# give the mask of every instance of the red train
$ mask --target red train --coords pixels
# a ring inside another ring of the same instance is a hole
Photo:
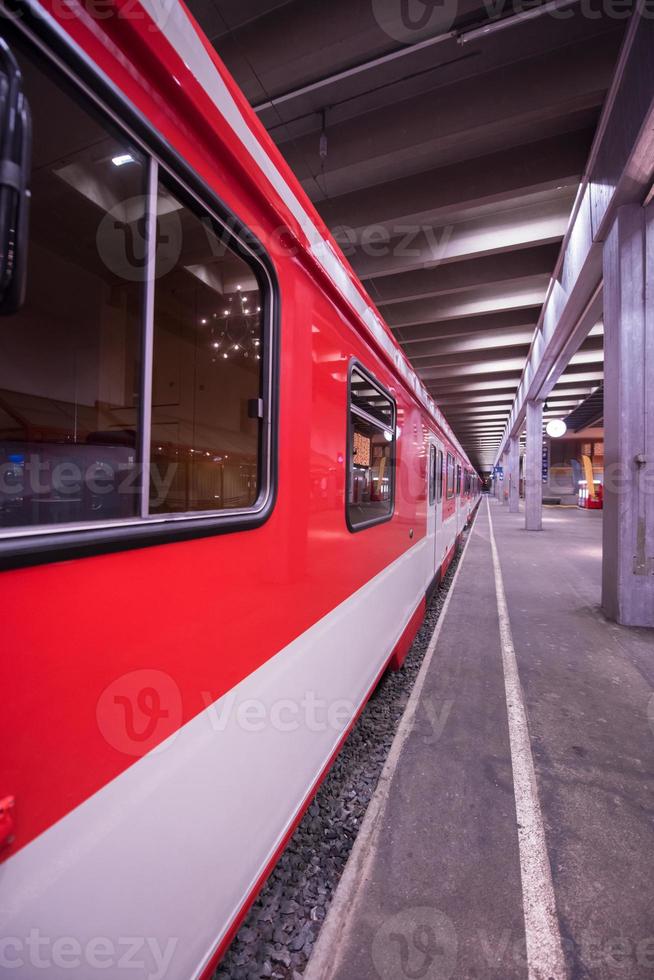
[[[121,975],[186,978],[208,975],[292,831],[361,708],[389,663],[399,667],[423,617],[426,597],[446,568],[479,496],[480,483],[465,455],[282,158],[182,4],[111,0],[93,5],[67,0],[29,1],[4,9],[0,58],[0,249],[0,544],[3,657],[2,770],[0,781],[0,968],[31,979],[44,966],[51,976]]]

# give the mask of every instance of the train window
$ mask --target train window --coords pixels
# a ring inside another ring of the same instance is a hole
[[[348,473],[347,519],[350,530],[358,530],[392,518],[394,503],[395,435],[395,403],[385,390],[359,365],[353,364],[350,373],[349,396]]]
[[[443,479],[444,475],[443,472],[443,453],[440,449],[438,452],[437,471],[437,481],[436,485],[437,493],[437,500],[439,503],[442,499],[443,493]]]
[[[456,495],[460,495],[461,493],[462,482],[461,479],[462,470],[460,465],[457,465],[456,470]]]
[[[0,337],[0,529],[135,517],[139,508],[138,494],[110,492],[113,477],[133,487],[132,475],[137,466],[137,428],[141,395],[140,374],[142,275],[124,276],[122,248],[131,247],[140,262],[147,162],[141,153],[64,89],[27,54],[13,46],[22,73],[33,124],[30,227],[26,302],[3,322]],[[119,154],[129,156],[130,166],[116,166]]]
[[[451,499],[455,494],[455,461],[453,456],[448,453],[447,456],[447,467],[446,490],[446,495],[447,499]]]
[[[429,473],[429,505],[431,506],[435,503],[436,489],[436,463],[437,457],[436,448],[432,443],[430,446]]]
[[[223,244],[210,221],[185,205],[164,185],[160,185],[158,199],[160,226],[168,220],[171,227],[160,228],[160,239],[174,242],[172,261],[169,248],[157,248],[153,346],[154,350],[151,437],[150,513],[159,513],[245,509],[253,506],[258,494],[259,421],[250,410],[261,394],[261,296],[257,280],[246,262]]]
[[[65,547],[85,549],[133,538],[144,542],[182,533],[182,517],[203,534],[262,522],[270,511],[273,435],[271,420],[272,355],[270,348],[272,285],[264,262],[198,203],[198,199],[101,111],[97,104],[20,37],[12,37],[11,50],[19,65],[33,124],[26,301],[5,307],[0,334],[0,526],[2,555],[39,553],[43,543],[58,541],[52,532],[84,531]],[[369,407],[373,425],[390,430],[381,401]],[[380,479],[373,493],[387,506],[389,479]]]

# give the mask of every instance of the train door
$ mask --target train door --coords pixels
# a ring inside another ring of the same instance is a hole
[[[428,549],[428,583],[432,580],[439,563],[439,557],[437,545],[439,514],[438,500],[439,496],[438,489],[440,477],[438,464],[443,455],[439,452],[439,447],[434,438],[430,436],[429,447],[428,470],[427,527]]]

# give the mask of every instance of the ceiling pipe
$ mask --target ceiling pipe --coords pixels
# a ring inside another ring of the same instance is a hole
[[[277,107],[305,95],[311,94],[337,83],[357,76],[375,68],[380,67],[429,48],[448,40],[457,39],[460,35],[455,31],[450,31],[444,34],[416,43],[344,70],[278,96],[254,106],[254,112],[259,113],[270,108]]]
[[[557,11],[576,4],[580,0],[551,0],[539,6],[518,13],[512,16],[492,21],[484,25],[459,33],[457,39],[462,46],[473,41],[482,39],[500,31]]]
[[[490,21],[477,27],[463,31],[453,30],[399,49],[382,56],[375,58],[267,100],[254,106],[254,112],[260,113],[268,109],[280,106],[303,96],[311,94],[333,85],[423,51],[450,40],[454,40],[463,45],[491,34],[573,5],[581,0],[550,0],[540,6],[500,19]]]

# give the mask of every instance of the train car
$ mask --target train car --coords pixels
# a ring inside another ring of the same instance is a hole
[[[400,666],[423,616],[427,596],[447,567],[479,497],[480,484],[468,459],[286,164],[182,3],[126,0],[81,5],[73,0],[26,1],[3,7],[0,56],[0,537],[3,695],[0,791],[0,960],[15,977],[93,975],[192,978],[209,976],[384,670]]]

